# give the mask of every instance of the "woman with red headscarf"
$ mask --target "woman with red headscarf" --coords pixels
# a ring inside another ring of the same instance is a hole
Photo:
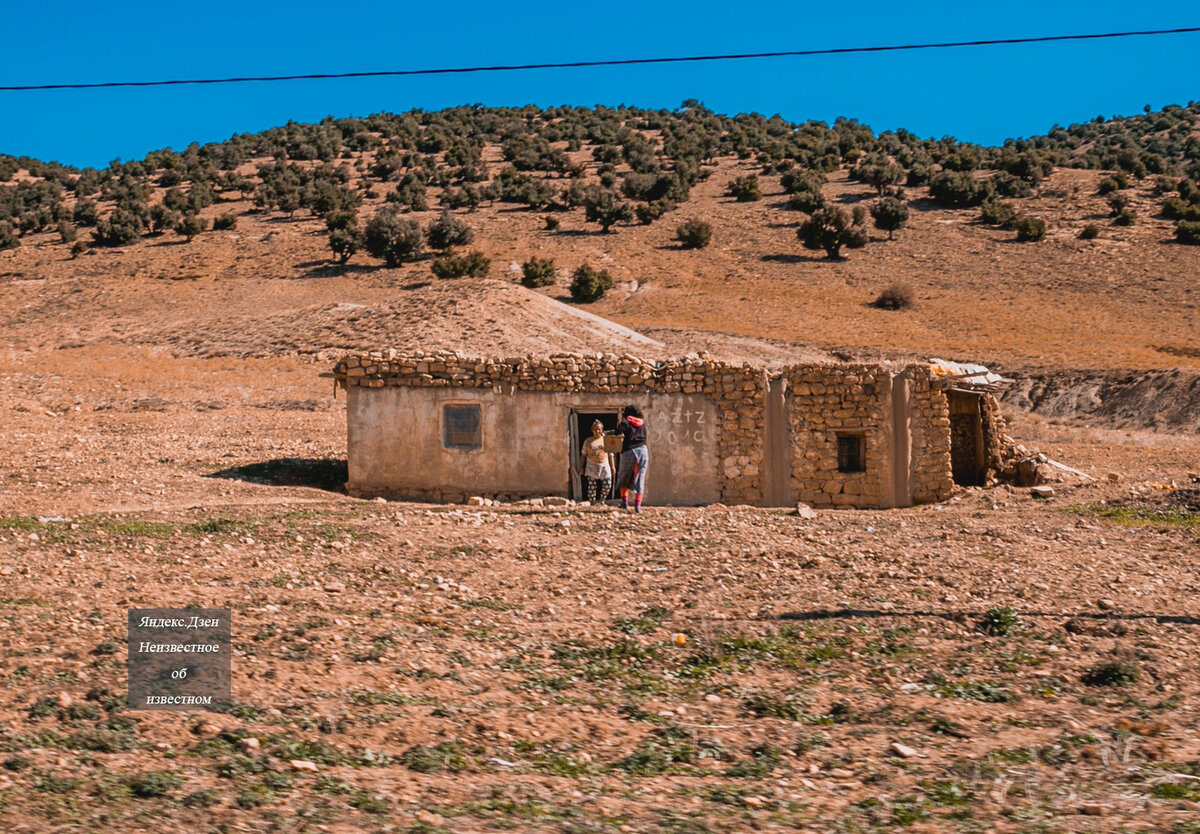
[[[639,408],[634,405],[628,405],[623,410],[621,420],[615,432],[623,437],[622,450],[619,465],[618,485],[622,500],[621,507],[628,510],[630,490],[634,493],[634,511],[640,513],[645,490],[645,485],[649,459],[646,443],[647,433],[645,419]]]

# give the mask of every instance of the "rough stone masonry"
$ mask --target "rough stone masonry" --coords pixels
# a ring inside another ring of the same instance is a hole
[[[419,442],[437,446],[440,436],[437,426],[421,426],[408,414],[397,414],[394,428],[387,421],[355,426],[355,398],[371,398],[378,389],[455,389],[441,394],[465,402],[521,397],[525,412],[564,409],[608,395],[622,395],[621,400],[652,399],[660,395],[684,395],[713,403],[717,416],[715,468],[707,474],[721,503],[784,506],[799,502],[828,507],[888,507],[943,500],[953,491],[950,420],[945,384],[925,364],[804,364],[772,369],[717,361],[703,353],[661,361],[609,354],[493,357],[470,357],[458,352],[349,354],[334,367],[334,379],[350,396],[349,490],[354,494],[433,500],[462,500],[475,490],[455,477],[453,456],[424,469],[421,483],[403,476],[356,478],[371,467],[364,457],[382,432],[397,431],[417,433]],[[990,474],[1001,467],[998,457],[1007,439],[992,395],[982,391],[980,411]],[[567,492],[566,474],[560,482],[492,484],[487,496],[506,500]],[[505,455],[505,443],[522,444],[519,424],[477,455]],[[483,471],[480,458],[474,458],[474,471]]]

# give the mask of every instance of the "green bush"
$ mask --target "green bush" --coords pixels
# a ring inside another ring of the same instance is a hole
[[[1033,242],[1042,240],[1046,232],[1046,224],[1041,219],[1026,215],[1020,215],[1013,220],[1013,227],[1017,233],[1017,240],[1021,242]]]
[[[560,223],[559,219],[551,215],[544,216],[544,229],[547,231],[556,231],[560,227]]]
[[[431,263],[431,270],[436,277],[444,279],[467,277],[486,277],[490,266],[490,259],[476,249],[462,255],[449,254],[438,257]]]
[[[427,227],[426,236],[429,246],[434,249],[444,251],[456,246],[469,244],[473,239],[473,231],[465,224],[448,211],[445,211]]]
[[[885,155],[880,153],[873,153],[868,155],[854,172],[858,180],[874,187],[881,196],[885,187],[898,184],[905,180],[905,170],[893,162]]]
[[[797,236],[805,248],[812,250],[824,250],[830,260],[842,257],[839,251],[843,248],[860,248],[866,245],[868,239],[867,230],[857,223],[844,211],[835,207],[827,207],[817,211],[806,220],[797,231]]]
[[[232,230],[236,229],[238,217],[232,213],[226,213],[218,216],[214,219],[212,227],[214,231]]]
[[[928,183],[932,199],[947,206],[958,208],[978,205],[991,196],[991,184],[977,181],[970,172],[943,171],[933,176]]]
[[[985,224],[999,226],[1003,228],[1010,228],[1017,215],[1015,208],[1009,203],[991,199],[982,203],[980,220]]]
[[[536,257],[532,257],[522,265],[522,284],[527,287],[534,288],[553,285],[555,281],[555,267],[553,259],[540,259]]]
[[[639,222],[647,226],[660,218],[671,208],[671,204],[664,200],[656,200],[648,203],[641,203],[636,205],[634,211]]]
[[[609,188],[592,188],[584,199],[585,217],[587,221],[599,223],[603,233],[608,233],[611,226],[618,222],[627,222],[633,219],[633,210],[629,204],[618,200],[618,196]]]
[[[60,242],[65,243],[73,243],[77,238],[77,230],[75,225],[71,221],[63,220],[58,223],[57,229],[60,237]]]
[[[149,224],[151,234],[160,234],[169,229],[173,229],[180,219],[180,214],[176,211],[164,204],[160,203],[151,207]]]
[[[1032,189],[1029,182],[1007,173],[1001,173],[992,177],[989,182],[992,191],[1002,196],[1016,198],[1027,197],[1031,195]]]
[[[1126,209],[1115,217],[1113,221],[1114,225],[1119,226],[1131,226],[1135,224],[1136,220],[1136,213],[1131,209]]]
[[[10,223],[5,221],[0,221],[0,251],[8,249],[14,249],[20,246],[18,236]]]
[[[1129,187],[1129,183],[1127,178],[1123,172],[1109,177],[1101,181],[1098,187],[1098,192],[1101,196],[1125,189]]]
[[[825,208],[826,204],[823,195],[817,191],[807,191],[801,190],[793,193],[788,197],[787,206],[790,209],[805,212],[810,214]]]
[[[988,610],[980,619],[976,626],[977,630],[985,634],[996,636],[1007,636],[1017,631],[1020,627],[1020,619],[1016,612],[1010,608],[994,607]]]
[[[1078,237],[1083,240],[1091,240],[1097,238],[1100,233],[1100,229],[1098,225],[1094,224],[1086,224],[1081,230]]]
[[[761,196],[757,175],[747,175],[733,180],[729,185],[726,192],[728,196],[734,197],[737,202],[749,202],[761,200]]]
[[[366,225],[363,241],[366,249],[372,256],[382,258],[389,267],[395,267],[406,261],[418,257],[423,251],[424,238],[419,224],[415,220],[400,218],[394,208],[387,207],[380,210]]]
[[[885,197],[872,205],[870,211],[875,223],[875,227],[888,233],[888,240],[894,239],[894,232],[900,229],[906,224],[909,214],[908,206],[902,201],[894,197]]]
[[[196,236],[206,230],[207,224],[203,219],[194,214],[185,214],[175,227],[176,233],[185,237],[188,243]]]
[[[345,264],[360,248],[362,241],[362,236],[357,227],[344,228],[340,227],[328,230],[328,246],[340,264]]]
[[[689,219],[676,228],[676,238],[685,249],[698,249],[707,247],[711,241],[712,233],[711,224],[697,219]]]
[[[110,247],[125,245],[134,242],[140,236],[144,229],[144,224],[140,216],[126,208],[118,208],[110,217],[105,220],[98,222],[95,230],[92,234],[96,245]]]
[[[98,211],[96,201],[87,198],[78,200],[73,212],[73,219],[76,224],[83,226],[93,226],[97,224],[98,220]]]
[[[570,291],[572,299],[578,303],[589,303],[599,300],[613,285],[612,278],[606,270],[595,270],[587,264],[583,264],[573,273]]]
[[[1176,240],[1180,243],[1190,245],[1200,245],[1200,221],[1188,221],[1184,220],[1177,223],[1175,232]]]

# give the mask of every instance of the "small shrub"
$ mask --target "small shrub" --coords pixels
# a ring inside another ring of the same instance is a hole
[[[1100,229],[1098,225],[1094,224],[1086,224],[1081,230],[1078,237],[1083,240],[1091,240],[1097,238],[1100,233]]]
[[[553,285],[555,281],[555,267],[553,259],[540,259],[536,257],[532,257],[522,265],[522,284],[527,287],[534,288]]]
[[[893,283],[881,292],[879,296],[872,303],[873,307],[886,310],[899,310],[911,308],[914,303],[914,294],[911,286],[905,283]]]
[[[883,198],[872,205],[870,211],[875,223],[876,228],[888,232],[888,240],[894,240],[894,232],[906,225],[909,214],[907,205],[897,198],[888,196]]]
[[[1020,621],[1016,612],[1009,608],[993,607],[984,614],[976,625],[977,630],[985,634],[996,636],[1008,636],[1020,628]]]
[[[595,270],[587,264],[583,264],[573,273],[570,291],[572,299],[578,303],[589,303],[599,300],[613,285],[612,278],[606,270]]]
[[[930,195],[936,201],[950,207],[962,208],[978,205],[991,196],[992,188],[990,183],[977,182],[969,171],[942,171],[931,178],[929,182]]]
[[[727,195],[735,198],[736,202],[749,202],[761,200],[761,196],[757,175],[747,175],[733,180],[728,186]]]
[[[382,258],[389,267],[395,267],[420,255],[423,249],[424,237],[418,223],[414,220],[401,218],[394,208],[383,208],[366,225],[364,236],[364,244],[367,251],[373,256]]]
[[[214,231],[234,230],[237,226],[237,216],[232,213],[225,213],[215,218],[212,227]]]
[[[1021,242],[1031,242],[1043,240],[1046,232],[1046,224],[1041,219],[1026,215],[1020,215],[1013,220],[1013,227],[1017,233],[1017,240]]]
[[[712,228],[710,223],[696,219],[689,219],[680,225],[676,231],[676,238],[685,249],[701,249],[709,245],[712,235]]]
[[[175,229],[176,233],[185,237],[188,243],[196,236],[206,230],[206,222],[201,218],[194,214],[187,214],[176,224]]]
[[[823,249],[830,260],[840,258],[840,248],[860,248],[866,245],[868,238],[866,230],[860,225],[861,221],[857,210],[853,218],[844,211],[835,207],[828,207],[817,211],[797,229],[797,236],[805,248],[812,250]]]
[[[473,232],[466,224],[456,218],[447,210],[436,220],[431,223],[426,232],[428,244],[431,248],[444,251],[454,246],[467,245],[473,240]]]
[[[1176,240],[1180,243],[1188,245],[1200,245],[1200,221],[1188,221],[1184,220],[1177,223],[1175,232]]]
[[[77,239],[72,246],[70,251],[73,259],[79,257],[80,255],[88,253],[90,249],[86,242]]]
[[[65,244],[75,242],[77,238],[77,230],[75,224],[67,220],[63,220],[58,223],[58,230],[61,242]]]
[[[330,229],[328,233],[328,245],[340,264],[345,264],[358,250],[362,240],[362,236],[359,230],[353,227],[340,227]]]
[[[820,192],[812,191],[797,191],[789,196],[787,203],[787,207],[792,210],[801,211],[808,213],[814,213],[824,208],[826,204],[824,198]]]
[[[634,211],[637,218],[642,225],[648,225],[652,223],[663,216],[671,206],[666,200],[655,200],[647,203],[640,203],[636,205]]]
[[[985,224],[999,226],[1003,228],[1010,228],[1017,215],[1015,208],[1010,203],[993,200],[988,200],[982,203],[980,220]]]
[[[1098,192],[1101,196],[1109,194],[1128,188],[1129,184],[1127,178],[1123,172],[1109,177],[1101,181],[1098,187]]]
[[[1136,221],[1136,217],[1135,212],[1131,209],[1127,209],[1118,214],[1112,223],[1117,226],[1132,226]]]
[[[133,212],[123,208],[118,208],[108,219],[98,222],[95,230],[92,234],[96,245],[110,247],[125,245],[133,242],[138,239],[144,229],[144,224],[140,216]]]
[[[560,225],[559,219],[551,215],[547,215],[544,219],[544,229],[547,231],[556,231]]]
[[[1140,677],[1138,669],[1132,664],[1116,662],[1095,665],[1086,671],[1082,677],[1082,683],[1091,686],[1127,686],[1138,682]]]
[[[432,263],[431,270],[436,277],[444,279],[467,277],[486,277],[490,266],[490,259],[477,250],[474,250],[462,255],[445,255],[435,259]]]

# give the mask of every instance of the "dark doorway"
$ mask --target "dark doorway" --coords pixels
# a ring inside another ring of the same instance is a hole
[[[979,395],[955,391],[947,392],[950,415],[952,472],[954,483],[964,486],[978,486],[984,484],[986,471],[985,454],[981,406],[981,399]]]
[[[573,500],[584,500],[586,496],[586,488],[583,475],[584,464],[581,452],[584,441],[591,437],[591,427],[596,420],[600,420],[606,432],[616,430],[619,420],[619,412],[615,410],[600,412],[585,411],[572,412],[570,416],[570,433],[571,455],[570,459],[571,475],[571,484],[570,493]],[[613,470],[613,487],[607,498],[613,498],[615,491],[617,456],[613,454],[610,458],[610,465]]]

